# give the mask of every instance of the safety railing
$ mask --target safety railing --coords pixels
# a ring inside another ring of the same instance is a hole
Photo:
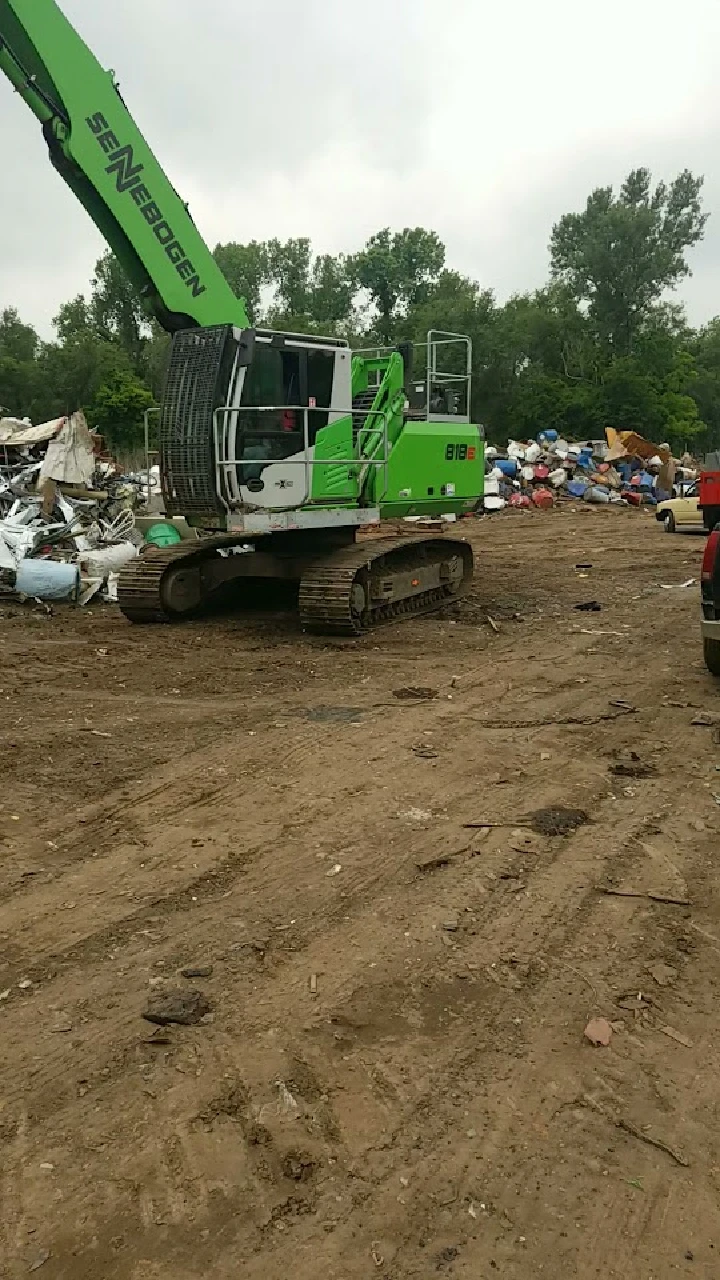
[[[387,412],[376,410],[362,411],[363,425],[356,429],[355,421],[360,416],[356,410],[314,405],[310,406],[281,404],[257,406],[219,406],[213,414],[213,439],[217,494],[228,510],[247,504],[240,490],[249,487],[239,469],[258,468],[258,480],[266,467],[300,467],[304,473],[304,491],[301,498],[282,503],[257,502],[259,506],[282,510],[304,506],[312,495],[312,467],[357,469],[358,493],[361,491],[370,468],[383,471],[383,492],[375,499],[382,502],[388,487],[389,438]],[[320,414],[334,422],[347,418],[352,421],[353,455],[347,458],[332,456],[316,458],[310,436],[311,414]],[[275,415],[276,420],[290,412],[302,426],[293,428],[292,434],[301,436],[301,448],[286,456],[263,456],[247,451],[252,439],[265,442],[282,441],[290,432],[277,426],[264,430],[259,426],[246,427],[243,423],[252,414],[258,423],[264,415]],[[379,421],[367,424],[371,418]]]
[[[414,363],[422,359],[421,367],[406,370],[406,386],[415,384],[424,399],[420,401],[426,420],[470,422],[472,382],[472,340],[469,336],[448,331],[430,330],[424,343],[413,343],[353,349],[352,355],[361,357],[369,363],[379,362],[406,346],[411,349]],[[380,385],[381,371],[372,370],[369,382],[373,388]],[[450,396],[456,400],[455,408],[448,402],[444,408],[437,408],[437,399]]]
[[[155,406],[147,409],[144,414],[145,467],[147,492],[148,502],[152,494],[152,475],[151,477],[152,463],[151,458],[159,456],[159,449],[151,449],[150,441],[151,435],[150,418],[154,415],[160,415],[161,411],[160,407]]]
[[[426,375],[426,410],[428,418],[449,416],[459,420],[470,421],[472,378],[472,341],[468,336],[440,330],[430,330],[427,339],[428,361]],[[458,395],[460,404],[464,400],[464,408],[458,412],[439,415],[432,407],[433,392],[440,391]],[[452,348],[458,355],[458,363],[464,366],[457,372],[441,366],[440,356],[449,356]]]

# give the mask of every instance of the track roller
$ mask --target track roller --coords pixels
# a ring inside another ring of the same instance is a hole
[[[299,598],[301,623],[305,631],[329,634],[357,635],[380,624],[431,612],[457,598],[467,590],[473,575],[473,552],[466,542],[448,538],[423,539],[413,536],[360,543],[318,560],[307,568],[301,580]]]

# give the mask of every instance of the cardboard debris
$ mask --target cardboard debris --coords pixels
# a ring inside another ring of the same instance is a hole
[[[20,420],[13,418],[1,418],[0,423],[0,444],[12,448],[20,448],[47,442],[57,434],[66,420],[62,417],[33,427],[28,420]]]
[[[671,452],[667,445],[658,446],[646,440],[637,433],[630,431],[616,431],[612,428],[606,428],[606,434],[609,448],[606,457],[607,462],[626,457],[637,457],[649,461],[655,457],[659,457],[662,463],[671,459]]]

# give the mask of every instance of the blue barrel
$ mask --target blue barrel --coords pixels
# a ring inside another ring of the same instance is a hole
[[[516,476],[518,468],[517,460],[511,459],[496,459],[495,466],[506,476],[512,478]]]
[[[538,434],[536,443],[541,444],[545,441],[550,442],[555,442],[558,438],[558,431],[554,429],[546,429]]]
[[[80,573],[78,565],[42,559],[24,559],[19,564],[16,575],[15,588],[18,593],[44,600],[78,600],[80,586]]]

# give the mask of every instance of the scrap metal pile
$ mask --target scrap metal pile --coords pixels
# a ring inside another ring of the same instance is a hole
[[[673,496],[673,487],[679,478],[693,479],[696,472],[682,466],[674,459],[668,446],[653,444],[634,432],[618,432],[608,428],[606,440],[594,440],[579,444],[569,443],[552,430],[541,432],[536,440],[527,442],[510,441],[505,451],[489,446],[486,451],[488,473],[485,479],[484,510],[491,511],[506,507],[552,507],[563,496],[592,503],[620,503],[637,506],[651,505]]]
[[[0,418],[0,593],[47,600],[67,599],[84,604],[98,594],[107,599],[116,599],[119,570],[137,555],[144,539],[135,529],[135,514],[147,498],[144,477],[125,475],[103,451],[102,438],[89,430],[82,411],[38,426],[13,418]]]

